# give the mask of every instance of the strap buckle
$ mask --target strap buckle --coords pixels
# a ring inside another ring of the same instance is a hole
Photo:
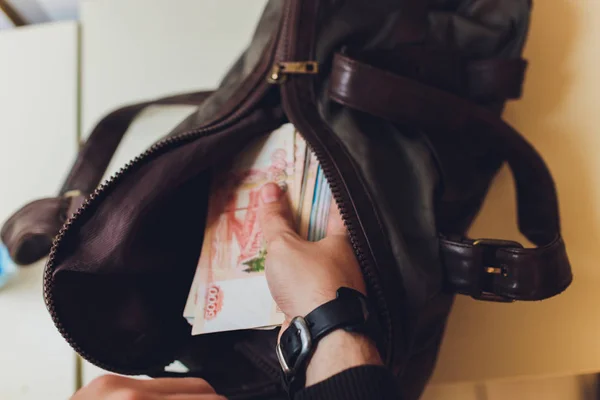
[[[482,264],[483,272],[481,282],[482,289],[480,293],[471,295],[474,299],[485,301],[502,302],[509,303],[514,301],[514,299],[494,293],[494,280],[498,277],[508,277],[508,272],[505,265],[498,265],[496,255],[497,250],[504,248],[524,248],[521,244],[514,241],[494,239],[477,239],[472,243],[473,247],[483,247],[482,258]]]
[[[300,351],[292,365],[288,361],[283,353],[281,346],[281,342],[278,343],[276,347],[276,354],[284,374],[287,377],[293,376],[296,372],[297,367],[302,366],[309,355],[312,347],[312,337],[308,326],[304,318],[299,315],[291,320],[289,329],[291,328],[295,328],[301,343]]]

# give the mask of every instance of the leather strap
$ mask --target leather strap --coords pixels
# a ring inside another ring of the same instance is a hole
[[[387,71],[436,88],[483,103],[520,98],[527,65],[527,61],[521,58],[509,59],[492,59],[470,60],[464,58],[461,54],[448,49],[423,45],[409,44],[396,47],[393,51],[371,51],[361,52],[360,59],[363,63],[376,67],[384,66]]]
[[[53,239],[69,216],[79,208],[88,194],[94,191],[99,184],[121,140],[131,124],[139,114],[149,106],[162,105],[186,105],[197,106],[213,93],[204,91],[171,96],[126,106],[118,109],[105,116],[96,126],[79,152],[76,160],[57,197],[42,199],[28,204],[16,212],[5,222],[0,233],[0,237],[7,247],[11,257],[17,264],[28,265],[49,254]]]
[[[570,266],[562,238],[558,235],[554,240],[540,247],[524,249],[519,243],[500,240],[474,240],[453,241],[441,237],[441,256],[446,270],[447,280],[455,292],[470,295],[476,299],[496,301],[529,300],[539,300],[551,297],[563,291],[570,283],[572,279]]]
[[[366,305],[366,300],[363,295],[353,290],[345,288],[341,288],[338,292],[338,297],[335,299],[322,305],[310,313],[304,318],[310,333],[314,345],[321,338],[330,332],[340,328],[360,326],[366,323],[369,315]],[[294,365],[302,346],[301,340],[297,330],[294,326],[290,326],[281,336],[280,343],[289,365]],[[342,292],[342,289],[346,291],[350,290],[359,294],[360,296]]]
[[[489,59],[472,61],[467,64],[466,71],[468,94],[470,98],[481,101],[512,99],[520,98],[522,94],[522,87],[527,66],[527,61],[518,57],[517,59]]]
[[[304,386],[305,369],[315,348],[318,341],[332,331],[343,328],[349,331],[358,332],[369,334],[370,324],[373,320],[370,315],[367,299],[363,294],[353,289],[344,287],[337,289],[337,298],[318,307],[303,318],[299,317],[294,318],[289,326],[282,335],[278,345],[278,356],[285,358],[282,363],[284,371],[284,381],[292,392]]]
[[[130,125],[142,111],[150,106],[167,105],[185,105],[196,106],[203,102],[213,92],[195,92],[161,98],[145,102],[129,105],[118,109],[105,116],[96,126],[85,143],[81,148],[69,175],[66,179],[60,192],[61,196],[72,190],[78,190],[85,194],[93,192],[100,183],[114,153]]]
[[[507,301],[518,300],[539,300],[559,294],[571,283],[572,275],[564,243],[560,235],[559,214],[557,196],[550,172],[539,154],[517,131],[490,111],[460,97],[362,62],[344,55],[335,54],[329,86],[330,99],[343,105],[400,124],[416,126],[424,130],[435,148],[453,141],[467,144],[484,140],[492,143],[512,170],[517,190],[519,228],[524,235],[539,247],[525,249],[513,242],[492,240],[476,241],[465,239],[456,241],[443,236],[440,241],[442,258],[449,283],[454,291],[485,300]]]

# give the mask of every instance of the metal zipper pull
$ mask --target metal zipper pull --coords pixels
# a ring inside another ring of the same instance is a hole
[[[318,63],[315,61],[302,61],[300,62],[280,62],[275,64],[272,68],[270,73],[267,77],[267,81],[272,84],[280,84],[284,82],[287,78],[288,74],[318,74]]]

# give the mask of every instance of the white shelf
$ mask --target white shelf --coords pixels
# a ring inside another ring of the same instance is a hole
[[[56,194],[75,154],[77,98],[77,25],[73,23],[56,23],[0,32],[0,108],[3,112],[0,121],[0,168],[3,188],[0,198],[0,224],[19,207],[32,200]],[[0,290],[0,389],[0,399],[38,399],[59,400],[68,398],[73,392],[74,354],[55,328],[45,307],[42,295],[42,278],[43,262],[21,271],[15,280]]]
[[[174,2],[139,0],[104,0],[83,2],[81,6],[82,40],[83,55],[82,104],[83,132],[86,137],[99,119],[109,111],[122,105],[177,93],[214,89],[227,71],[251,39],[256,24],[266,1],[212,0],[180,0]],[[194,109],[190,107],[163,107],[160,112],[150,112],[152,120],[142,121],[132,126],[109,167],[108,176],[165,134]]]

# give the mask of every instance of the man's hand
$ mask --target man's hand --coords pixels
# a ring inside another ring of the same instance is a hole
[[[348,238],[347,233],[335,204],[333,204],[327,231],[327,237],[317,242],[309,242],[299,237],[294,229],[292,214],[289,204],[276,184],[266,184],[261,190],[261,202],[259,214],[262,231],[267,242],[266,277],[273,298],[286,317],[280,335],[288,326],[294,316],[305,316],[319,306],[336,298],[337,288],[348,287],[366,293],[364,280]],[[319,342],[306,371],[306,385],[309,386],[326,379],[349,368],[362,365],[382,365],[381,359],[375,346],[369,338],[341,330],[337,330],[327,335]]]
[[[319,306],[335,298],[337,289],[343,286],[355,289],[366,294],[365,285],[362,274],[348,239],[347,232],[336,208],[329,222],[327,237],[317,242],[309,242],[301,238],[294,229],[292,213],[288,202],[277,185],[269,182],[261,190],[261,202],[259,214],[262,231],[267,243],[266,276],[269,288],[275,301],[286,317],[286,324],[295,316],[305,316]]]
[[[141,380],[112,375],[105,375],[94,380],[89,384],[78,391],[70,400],[226,400],[225,398],[216,394],[214,390],[206,381],[196,378],[165,378],[149,380]]]

